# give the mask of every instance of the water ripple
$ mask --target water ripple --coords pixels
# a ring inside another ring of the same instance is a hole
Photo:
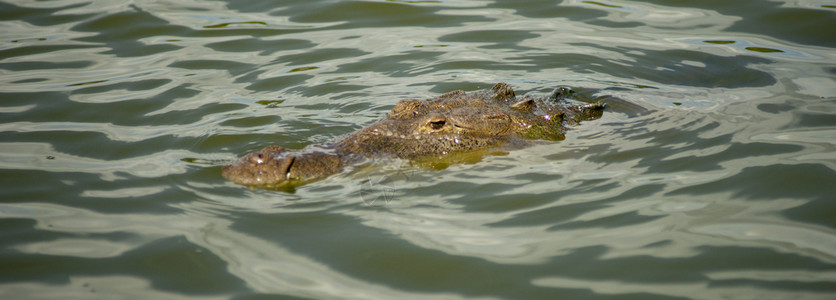
[[[0,263],[12,272],[0,273],[0,293],[7,298],[112,298],[127,297],[187,299],[283,297],[316,298],[583,299],[611,296],[629,298],[830,298],[836,266],[832,196],[836,179],[836,94],[834,40],[826,29],[836,26],[833,7],[815,2],[714,1],[686,2],[656,1],[258,1],[200,2],[175,0],[164,2],[79,1],[0,3],[0,176],[0,238],[4,251]],[[519,94],[546,95],[559,86],[570,86],[580,94],[623,98],[629,105],[611,105],[603,118],[568,129],[566,140],[467,156],[458,164],[372,160],[321,181],[283,191],[248,189],[223,180],[218,167],[245,153],[273,143],[295,149],[339,138],[379,119],[400,99],[433,97],[457,89],[470,91],[488,88],[495,82],[509,82]]]

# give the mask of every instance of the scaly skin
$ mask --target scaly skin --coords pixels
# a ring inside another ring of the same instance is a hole
[[[326,145],[318,150],[288,150],[278,146],[269,146],[259,151],[253,152],[222,168],[222,173],[224,177],[238,184],[262,187],[273,187],[318,179],[340,172],[345,166],[364,158],[383,157],[392,157],[410,160],[445,155],[449,153],[495,148],[516,140],[563,140],[566,125],[577,125],[580,121],[598,119],[603,112],[604,104],[598,103],[571,106],[559,103],[567,96],[568,90],[559,89],[549,98],[516,97],[513,90],[506,83],[497,83],[490,91],[467,93],[460,91],[454,91],[435,98],[421,100],[407,99],[398,102],[387,117],[343,139]]]

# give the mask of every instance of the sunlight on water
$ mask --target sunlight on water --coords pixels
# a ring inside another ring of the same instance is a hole
[[[203,1],[134,2],[130,1],[0,2],[0,140],[0,239],[3,245],[0,298],[251,299],[273,297],[328,299],[581,299],[611,297],[634,299],[831,299],[836,292],[836,223],[833,218],[836,175],[836,40],[829,28],[836,27],[836,8],[820,1],[422,1]],[[571,87],[579,96],[614,96],[627,102],[612,102],[602,118],[568,129],[565,140],[463,154],[448,159],[412,162],[377,157],[319,181],[282,190],[251,189],[230,183],[220,175],[220,165],[270,144],[297,149],[341,138],[384,117],[400,98],[425,99],[455,90],[480,91],[507,81],[519,95],[547,96],[558,87]]]

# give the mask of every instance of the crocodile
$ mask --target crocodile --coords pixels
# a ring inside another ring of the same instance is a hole
[[[558,88],[549,97],[516,96],[514,91],[507,83],[497,83],[489,90],[467,93],[459,89],[431,99],[401,99],[385,118],[341,139],[322,145],[310,146],[300,150],[292,150],[273,145],[248,154],[229,164],[222,167],[222,175],[229,180],[240,185],[268,188],[291,184],[296,185],[320,179],[340,172],[348,166],[369,158],[384,157],[411,160],[443,157],[451,154],[495,148],[507,145],[528,145],[531,141],[542,140],[555,141],[564,139],[567,126],[576,125],[583,121],[600,118],[606,105],[602,101],[590,103],[579,102],[571,104],[567,97],[573,92],[567,88]]]

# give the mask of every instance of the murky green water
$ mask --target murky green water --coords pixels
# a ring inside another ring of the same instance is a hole
[[[358,299],[575,299],[598,298],[649,299],[833,299],[836,295],[836,50],[836,3],[829,1],[623,1],[179,1],[8,1],[0,3],[0,266],[0,298],[7,299],[261,299],[265,298]],[[479,162],[434,170],[391,163],[359,168],[296,189],[294,193],[249,189],[226,182],[220,175],[221,164],[272,143],[295,149],[348,134],[382,117],[399,99],[432,97],[458,88],[469,91],[487,88],[495,82],[509,82],[519,93],[547,93],[559,85],[616,96],[653,111],[636,117],[616,109],[567,133],[567,140],[480,158]]]

